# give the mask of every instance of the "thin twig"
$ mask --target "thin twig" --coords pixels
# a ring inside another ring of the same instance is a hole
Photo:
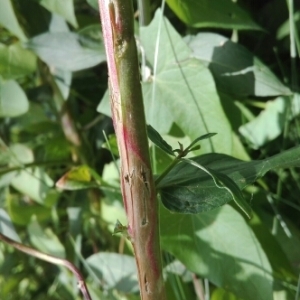
[[[43,253],[35,249],[29,247],[13,240],[9,238],[1,233],[0,234],[0,240],[15,248],[20,251],[29,255],[45,261],[49,262],[53,264],[65,266],[67,268],[76,276],[78,283],[78,288],[80,289],[83,296],[85,300],[92,300],[82,275],[76,266],[67,260]]]

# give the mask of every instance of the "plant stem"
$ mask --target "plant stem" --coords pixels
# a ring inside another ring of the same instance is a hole
[[[131,0],[99,0],[99,4],[108,65],[112,115],[116,134],[121,161],[121,185],[124,204],[128,220],[128,234],[133,245],[138,272],[140,291],[142,300],[162,300],[166,299],[162,270],[159,235],[158,206],[151,167],[141,87],[137,51],[134,35],[133,16],[133,9]]]
[[[146,26],[150,23],[151,19],[151,15],[150,4],[149,0],[138,0],[139,16],[139,22],[140,26]]]

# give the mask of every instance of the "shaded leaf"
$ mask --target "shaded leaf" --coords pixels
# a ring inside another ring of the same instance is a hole
[[[17,82],[13,80],[3,81],[0,78],[0,117],[15,117],[23,114],[27,112],[29,108],[29,103],[26,94]]]
[[[170,210],[175,212],[194,213],[209,211],[223,205],[232,200],[232,194],[217,187],[211,177],[206,173],[183,161],[175,166],[159,184],[160,193],[163,204]],[[245,162],[223,154],[212,153],[192,158],[191,160],[207,169],[217,172],[218,175],[223,174],[229,177],[241,189],[261,178],[265,173],[273,169],[300,166],[300,147],[296,147],[264,160]]]
[[[147,125],[147,131],[149,139],[158,147],[170,155],[174,156],[174,154],[172,150],[172,148],[162,137],[151,125]]]
[[[36,56],[30,51],[21,47],[20,44],[13,44],[9,46],[3,45],[5,44],[0,44],[0,72],[1,76],[5,79],[13,79],[18,78],[31,73],[36,70]]]
[[[272,271],[270,264],[260,244],[243,218],[230,206],[225,206],[216,210],[197,215],[173,214],[161,206],[160,217],[161,223],[160,227],[162,248],[172,254],[184,264],[191,271],[207,279],[216,286],[225,288],[245,300],[272,300],[272,279],[270,275]]]
[[[233,42],[227,38],[218,34],[210,33],[200,33],[195,36],[189,36],[185,39],[189,46],[193,51],[193,55],[198,59],[202,61],[208,66],[212,73],[216,82],[218,89],[227,94],[231,94],[245,97],[250,95],[261,96],[267,96],[288,95],[292,93],[287,87],[283,85],[267,66],[263,64],[260,60],[249,51],[241,45]]]
[[[254,22],[250,15],[244,10],[237,3],[230,0],[187,0],[183,1],[171,0],[166,1],[171,8],[182,21],[191,26],[199,28],[206,27],[226,28],[244,30],[263,30],[258,24]]]
[[[70,71],[77,71],[95,66],[101,62],[105,61],[106,59],[103,45],[101,44],[98,49],[92,49],[82,46],[80,40],[80,35],[69,32],[56,32],[52,33],[45,33],[37,36],[28,41],[27,46],[31,49],[44,61],[51,66]]]

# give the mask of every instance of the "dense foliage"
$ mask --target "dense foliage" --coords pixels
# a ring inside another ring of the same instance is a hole
[[[151,5],[152,23],[142,28],[136,20],[137,43],[141,65],[141,76],[147,122],[156,129],[151,139],[151,153],[154,173],[162,174],[172,162],[172,153],[189,146],[195,139],[208,133],[218,133],[200,141],[201,149],[191,151],[186,157],[199,156],[179,163],[159,182],[160,197],[161,239],[169,299],[237,299],[286,300],[299,298],[300,246],[299,213],[300,167],[299,130],[300,95],[299,91],[300,21],[300,2],[277,0],[254,1],[248,0],[166,0],[167,4],[154,1]],[[136,269],[131,247],[125,236],[113,233],[116,226],[126,225],[119,184],[118,153],[111,119],[107,88],[107,71],[97,4],[97,0],[0,0],[0,233],[49,254],[68,259],[81,269],[86,279],[93,299],[139,299]],[[0,299],[81,299],[74,276],[68,270],[25,255],[0,241]],[[246,216],[251,214],[240,200],[252,208],[252,219]]]

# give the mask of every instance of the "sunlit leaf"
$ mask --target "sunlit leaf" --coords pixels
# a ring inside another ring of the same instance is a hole
[[[35,218],[34,217],[32,221],[28,226],[28,232],[30,240],[33,246],[37,248],[39,250],[43,252],[57,257],[64,258],[66,256],[64,247],[61,243],[58,238],[53,232],[50,228],[43,230]]]
[[[92,177],[91,172],[89,167],[85,165],[81,165],[83,166],[75,167],[73,168],[64,175],[56,182],[56,186],[60,189],[67,190],[74,190],[85,189],[93,187],[97,187],[97,183],[94,181],[92,181]]]
[[[207,67],[197,59],[191,58],[191,51],[171,25],[168,20],[164,19],[160,23],[161,15],[161,11],[157,11],[153,20],[149,26],[141,28],[141,41],[146,53],[146,56],[152,68],[157,60],[156,72],[147,83],[143,83],[143,87],[145,106],[145,110],[147,113],[147,123],[154,127],[160,134],[164,134],[165,126],[161,128],[161,124],[168,122],[175,122],[192,141],[201,135],[207,134],[207,132],[215,132],[220,134],[215,138],[201,143],[201,148],[203,152],[211,152],[213,148],[218,151],[230,154],[232,150],[232,132],[228,121],[222,108],[212,75]],[[160,34],[160,45],[156,53],[156,40],[158,31]]]
[[[45,33],[37,36],[28,41],[27,46],[31,49],[44,61],[51,66],[70,71],[76,71],[89,68],[95,66],[101,62],[105,61],[106,59],[103,45],[99,45],[98,49],[87,48],[81,45],[80,35],[70,32],[56,32],[52,33]]]
[[[26,41],[26,37],[21,27],[20,26],[15,13],[12,5],[11,0],[1,0],[0,3],[0,24],[6,28],[14,34],[22,41]]]
[[[74,1],[72,0],[63,0],[65,1],[57,0],[38,0],[40,4],[50,11],[51,12],[55,13],[61,16],[65,19],[72,25],[76,28],[77,27],[78,27],[77,21],[75,16],[74,7]]]
[[[237,95],[245,97],[250,95],[261,96],[291,95],[289,88],[283,85],[267,66],[262,63],[259,58],[255,56],[243,46],[237,43],[232,42],[226,37],[213,33],[200,33],[195,36],[189,36],[185,39],[190,47],[193,51],[193,55],[207,65],[213,74],[218,89],[227,94]]]
[[[207,279],[216,286],[225,288],[245,300],[269,300],[273,299],[272,292],[273,281],[271,276],[272,270],[269,261],[260,244],[247,224],[243,217],[230,206],[225,206],[216,210],[197,215],[175,214],[170,212],[161,206],[160,215],[161,224],[160,229],[162,246],[164,250],[168,251],[183,263],[191,271]]]

